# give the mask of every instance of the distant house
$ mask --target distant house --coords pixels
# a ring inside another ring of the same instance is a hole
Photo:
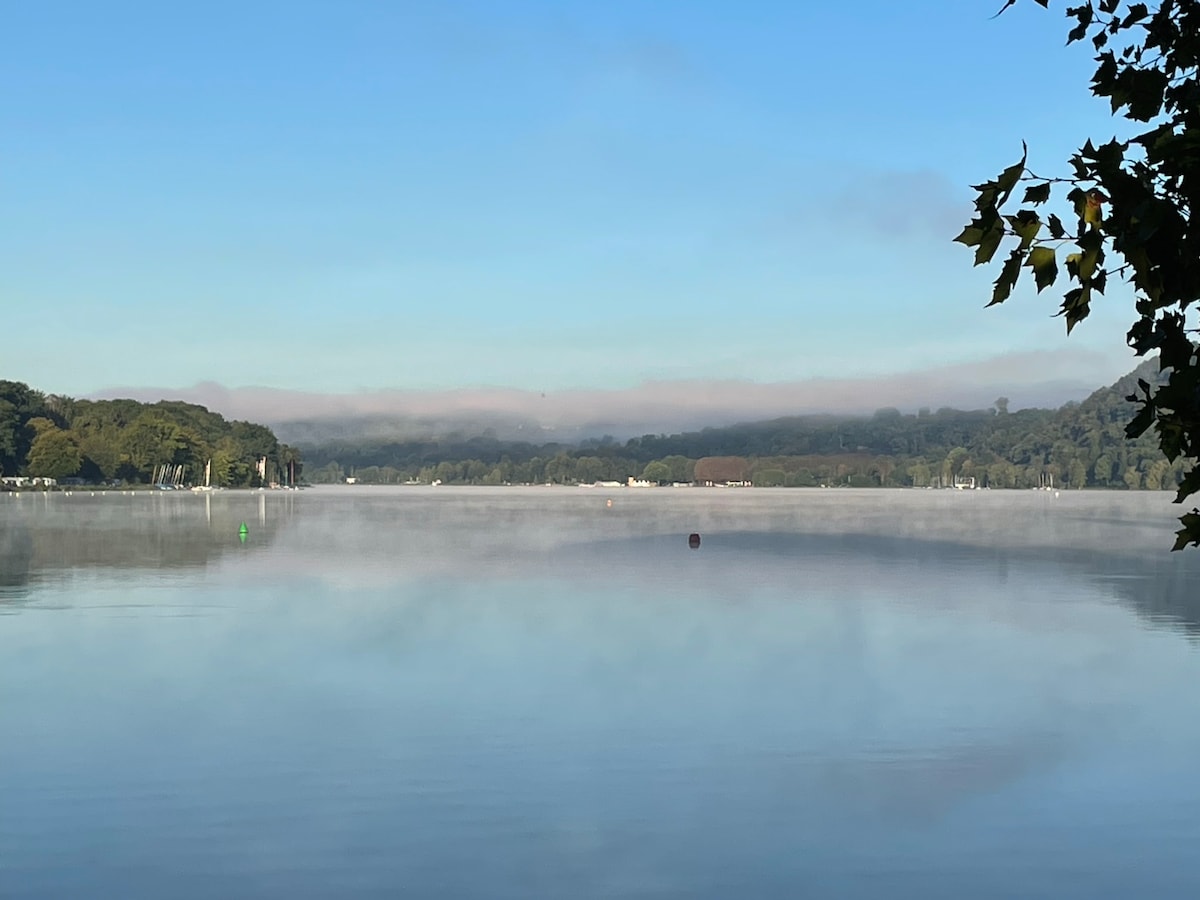
[[[726,457],[704,457],[697,461],[694,470],[694,479],[696,483],[708,487],[743,486],[748,484],[749,465],[745,457],[728,456]]]
[[[58,483],[54,478],[39,476],[4,476],[0,480],[3,484],[14,487],[35,486],[54,486]]]
[[[349,485],[357,484],[358,479],[354,476],[349,476],[345,478],[345,483]]]
[[[658,487],[657,482],[652,482],[645,479],[639,479],[629,476],[627,482],[627,487],[634,488],[645,488]]]

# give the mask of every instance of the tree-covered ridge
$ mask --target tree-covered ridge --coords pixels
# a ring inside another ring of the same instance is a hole
[[[75,476],[89,482],[149,483],[160,466],[181,467],[187,481],[202,483],[206,464],[211,460],[211,483],[216,486],[256,486],[261,482],[256,463],[265,457],[267,482],[284,480],[290,464],[298,471],[300,460],[298,451],[279,442],[269,427],[244,421],[229,421],[203,407],[174,400],[148,404],[126,399],[94,401],[47,395],[19,382],[0,381],[0,473],[6,476],[23,475],[61,479]]]
[[[801,416],[672,435],[647,435],[621,443],[608,439],[588,441],[578,446],[505,442],[486,437],[415,441],[379,441],[305,446],[311,480],[333,482],[352,475],[362,482],[397,483],[409,481],[469,484],[625,482],[630,476],[655,481],[749,481],[760,486],[782,485],[927,486],[974,478],[979,486],[1022,488],[1051,483],[1068,487],[1108,487],[1142,489],[1176,489],[1184,462],[1169,463],[1151,435],[1130,442],[1124,432],[1136,409],[1127,399],[1140,378],[1155,382],[1160,377],[1153,360],[1113,384],[1058,410],[1028,409],[1010,412],[1003,397],[989,410],[922,410],[914,415],[883,408],[870,417]]]

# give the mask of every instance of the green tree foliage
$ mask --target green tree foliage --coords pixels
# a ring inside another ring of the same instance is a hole
[[[143,474],[149,473],[153,468],[162,465],[176,463],[176,455],[183,445],[178,439],[180,427],[168,419],[147,412],[138,418],[131,426],[122,432],[124,455],[135,470]]]
[[[1079,403],[1070,403],[1058,410],[1021,409],[1013,412],[1000,400],[988,410],[923,410],[914,416],[890,409],[862,418],[819,416],[794,417],[672,435],[647,435],[621,444],[589,441],[574,449],[558,444],[505,443],[491,439],[341,444],[304,447],[314,481],[341,482],[350,473],[363,483],[430,482],[437,478],[448,484],[590,484],[600,481],[624,482],[631,476],[660,481],[742,481],[748,475],[756,486],[779,478],[789,487],[856,484],[875,486],[949,486],[955,476],[975,478],[977,485],[998,488],[1030,488],[1049,483],[1070,488],[1087,487],[1176,489],[1185,469],[1181,460],[1167,461],[1152,433],[1130,441],[1124,432],[1136,409],[1125,399],[1141,379],[1157,384],[1163,377],[1152,360]],[[736,457],[740,461],[734,471],[713,473],[704,458]]]
[[[642,478],[653,483],[660,483],[669,481],[671,478],[671,467],[663,461],[656,460],[647,464],[642,474]]]
[[[34,428],[35,433],[27,459],[27,469],[31,475],[59,479],[74,475],[80,468],[82,461],[82,454],[78,445],[69,433],[59,428],[52,422],[44,418],[31,420],[30,426]]]
[[[1088,315],[1093,298],[1105,292],[1109,277],[1121,278],[1134,288],[1136,319],[1128,333],[1128,342],[1138,355],[1156,354],[1162,380],[1140,379],[1127,398],[1141,407],[1124,429],[1134,439],[1152,429],[1167,463],[1166,471],[1155,463],[1135,480],[1168,483],[1174,463],[1184,462],[1176,503],[1200,490],[1200,361],[1195,340],[1195,304],[1200,298],[1200,229],[1193,221],[1200,197],[1200,0],[1163,0],[1156,4],[1118,0],[1086,0],[1066,11],[1073,23],[1067,43],[1089,40],[1096,51],[1092,94],[1109,99],[1113,114],[1128,122],[1130,136],[1095,146],[1090,139],[1069,160],[1069,175],[1038,176],[1028,166],[1028,151],[995,178],[976,186],[975,216],[956,240],[974,249],[976,265],[991,262],[1003,244],[1009,246],[992,294],[991,305],[1005,301],[1024,272],[1031,274],[1038,292],[1065,279],[1066,285],[1060,309],[1068,332]],[[1184,515],[1174,550],[1200,543],[1200,509]],[[1017,211],[1001,212],[1024,186]],[[1067,472],[1079,473],[1073,460],[1065,464]],[[1045,8],[1049,0],[1034,0]]]
[[[813,472],[808,468],[801,466],[786,475],[785,485],[789,487],[816,487],[818,482]]]
[[[149,482],[156,466],[167,464],[186,467],[188,481],[200,482],[207,461],[212,460],[212,484],[224,486],[247,486],[254,481],[256,460],[267,457],[268,471],[278,477],[288,472],[290,464],[298,476],[301,470],[300,451],[279,442],[265,426],[243,422],[230,422],[203,407],[176,401],[145,404],[130,400],[90,401],[47,396],[18,382],[0,381],[0,464],[5,474],[25,474],[62,478],[77,473],[90,480],[123,479],[132,482]]]
[[[669,475],[667,479],[673,482],[688,482],[693,481],[695,461],[683,455],[677,454],[665,456],[661,461],[668,467]]]
[[[48,406],[46,396],[22,383],[0,380],[0,474],[15,475],[22,469],[33,440],[34,432],[29,426],[30,420],[41,417],[56,420],[57,416]]]

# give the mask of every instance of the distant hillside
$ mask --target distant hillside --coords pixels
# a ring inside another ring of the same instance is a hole
[[[548,434],[557,434],[557,430],[543,429],[536,420],[500,414],[473,413],[452,416],[418,415],[373,415],[300,419],[278,423],[272,429],[289,443],[309,446],[348,442],[359,444],[387,441],[422,441],[434,439],[458,440],[471,436],[484,436],[506,441],[541,440]],[[563,429],[572,443],[582,437],[577,429]]]
[[[646,435],[623,442],[607,439],[582,441],[504,440],[493,434],[480,437],[450,436],[443,439],[334,441],[302,445],[312,478],[336,482],[353,473],[361,482],[440,481],[444,483],[585,483],[641,477],[653,481],[687,481],[710,468],[704,460],[721,459],[715,470],[761,485],[843,484],[885,486],[948,484],[962,478],[993,487],[1030,487],[1049,482],[1067,487],[1174,488],[1181,474],[1183,462],[1168,463],[1158,450],[1152,434],[1130,443],[1123,433],[1135,410],[1126,398],[1140,377],[1155,383],[1158,375],[1155,361],[1149,361],[1111,386],[1095,391],[1081,403],[1070,403],[1056,410],[1024,409],[1010,413],[1002,397],[990,409],[970,410],[942,409],[902,415],[897,409],[880,409],[870,416],[796,416],[668,435]]]

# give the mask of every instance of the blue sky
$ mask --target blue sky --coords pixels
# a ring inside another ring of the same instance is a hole
[[[1091,61],[1085,47],[1064,48],[1066,18],[1023,1],[996,20],[994,0],[832,3],[762,2],[444,2],[66,3],[51,1],[8,8],[0,67],[0,276],[6,337],[1,374],[51,391],[84,394],[117,385],[187,386],[203,380],[320,392],[498,386],[538,390],[626,388],[647,379],[745,379],[769,383],[825,376],[874,376],[1062,347],[1094,352],[1116,374],[1133,366],[1123,341],[1132,303],[1117,289],[1067,343],[1053,296],[1021,292],[1003,308],[983,311],[995,270],[972,269],[970,252],[950,242],[969,209],[969,188],[1018,158],[1025,137],[1036,167],[1050,172],[1085,138],[1112,135],[1106,108],[1088,96]]]

